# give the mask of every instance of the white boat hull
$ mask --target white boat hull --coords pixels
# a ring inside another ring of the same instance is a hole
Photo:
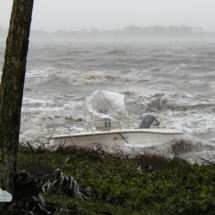
[[[49,139],[53,139],[66,146],[74,145],[85,146],[90,145],[88,144],[99,143],[104,145],[113,146],[121,146],[127,143],[135,144],[148,145],[162,143],[171,141],[175,139],[179,136],[183,134],[182,132],[176,129],[156,129],[152,128],[154,129],[121,129],[106,131],[83,132],[78,133],[64,134],[55,134],[50,136]]]

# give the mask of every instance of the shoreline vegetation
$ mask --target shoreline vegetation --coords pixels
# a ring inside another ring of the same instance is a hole
[[[184,160],[175,154],[173,159],[167,158],[163,156],[150,154],[137,155],[130,158],[119,150],[111,153],[106,150],[99,145],[93,145],[87,148],[82,148],[75,146],[65,147],[61,145],[54,151],[47,149],[42,146],[37,148],[31,148],[30,142],[29,145],[20,143],[18,156],[17,167],[18,172],[24,170],[28,172],[31,177],[27,177],[27,182],[34,180],[38,182],[39,179],[43,185],[43,190],[39,191],[40,195],[49,206],[45,208],[55,214],[104,214],[108,215],[115,214],[129,215],[144,214],[184,214],[215,214],[215,171],[214,164],[209,161],[205,165],[191,164]],[[9,206],[10,210],[5,210],[3,214],[26,214],[26,201],[33,198],[20,198],[15,201],[14,206]],[[76,198],[74,192],[68,193],[67,187],[72,176],[75,181],[72,185],[76,186],[77,191],[83,194],[83,200]],[[47,191],[47,182],[45,183],[45,176],[55,173],[57,168],[59,173],[54,186],[49,177],[51,190]],[[37,206],[35,210],[27,214],[43,214]],[[28,206],[29,212],[31,207]],[[24,172],[20,172],[24,175]]]

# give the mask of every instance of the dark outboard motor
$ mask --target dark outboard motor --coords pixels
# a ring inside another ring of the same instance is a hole
[[[155,117],[151,115],[147,115],[142,121],[143,122],[141,122],[139,127],[142,128],[150,128],[152,126],[159,126],[160,124],[156,119]]]

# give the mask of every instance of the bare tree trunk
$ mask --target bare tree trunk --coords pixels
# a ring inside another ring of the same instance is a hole
[[[22,99],[23,93],[25,75],[26,67],[26,61],[28,49],[28,43],[33,5],[33,0],[14,0],[11,14],[10,25],[7,38],[4,62],[1,83],[1,93],[0,116],[0,187],[14,195],[15,189],[15,183],[16,165],[18,149],[19,139],[20,123]]]

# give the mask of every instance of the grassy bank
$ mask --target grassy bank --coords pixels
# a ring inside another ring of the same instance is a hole
[[[183,160],[169,159],[154,155],[147,154],[130,158],[127,157],[120,152],[112,154],[105,151],[100,147],[96,149],[80,149],[76,147],[65,148],[60,146],[57,151],[51,152],[47,150],[39,149],[35,152],[22,146],[18,156],[18,171],[25,169],[30,173],[31,179],[35,179],[45,174],[49,174],[58,168],[64,173],[64,176],[72,176],[78,183],[80,187],[80,191],[90,199],[84,201],[71,199],[64,193],[60,192],[57,196],[52,190],[41,195],[45,201],[58,204],[62,207],[71,206],[77,207],[80,214],[141,214],[215,214],[215,170],[213,165],[207,166],[200,166],[197,164],[192,165]]]

